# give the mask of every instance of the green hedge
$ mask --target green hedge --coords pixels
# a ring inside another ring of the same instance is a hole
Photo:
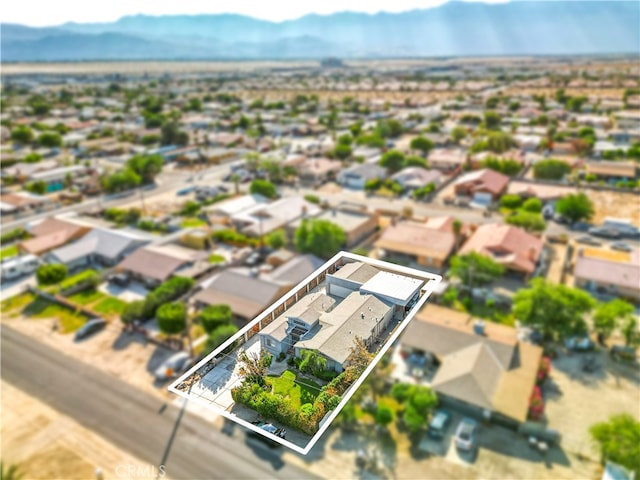
[[[80,284],[86,285],[88,287],[94,287],[98,285],[100,281],[100,275],[95,270],[89,269],[66,279],[60,283],[61,290],[68,290]]]
[[[194,284],[194,280],[190,278],[180,277],[173,277],[160,285],[147,295],[142,313],[143,319],[149,319],[153,317],[160,306],[178,299],[192,288]]]

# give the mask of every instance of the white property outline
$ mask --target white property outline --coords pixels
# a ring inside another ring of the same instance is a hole
[[[441,281],[443,276],[382,261],[344,251],[342,250],[294,287],[288,293],[258,316],[189,370],[169,385],[168,390],[188,400],[192,401],[220,414],[226,418],[235,422],[250,430],[262,435],[291,449],[303,455],[307,454],[320,438],[353,395],[357,389],[365,380],[423,305]],[[349,259],[355,261],[360,261],[383,269],[390,272],[408,275],[425,280],[425,285],[421,287],[422,295],[378,353],[367,367],[360,377],[348,388],[339,404],[323,421],[317,432],[303,448],[264,430],[223,409],[215,407],[211,403],[189,394],[189,389],[183,391],[176,388],[199,369],[237,340],[292,297],[321,273],[337,263],[342,259]]]

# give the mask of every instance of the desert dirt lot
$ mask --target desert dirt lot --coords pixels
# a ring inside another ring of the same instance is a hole
[[[53,319],[41,319],[35,320],[22,317],[2,320],[10,323],[11,327],[72,357],[89,364],[132,385],[153,395],[170,400],[175,400],[176,396],[168,392],[165,385],[154,384],[153,371],[174,352],[151,343],[139,334],[124,333],[119,322],[113,322],[104,330],[80,342],[74,342],[72,334],[63,335],[52,331]]]
[[[613,217],[617,218],[630,219],[634,225],[640,226],[640,196],[629,193],[620,192],[600,191],[589,190],[587,194],[594,204],[595,208],[595,215],[591,220],[596,224],[602,223],[606,217]]]
[[[19,471],[25,479],[95,479],[96,468],[100,467],[105,478],[119,478],[128,465],[142,465],[141,461],[122,451],[89,430],[6,382],[2,382],[1,411],[2,458],[7,465],[14,464],[19,466]],[[144,475],[136,478],[145,478]]]

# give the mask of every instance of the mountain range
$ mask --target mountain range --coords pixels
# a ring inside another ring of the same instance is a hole
[[[640,47],[640,2],[579,0],[575,1],[512,1],[508,3],[492,4],[453,1],[437,7],[396,13],[371,14],[344,12],[324,16],[312,14],[293,20],[273,22],[236,14],[151,16],[145,15],[126,16],[110,23],[68,23],[55,27],[38,28],[6,23],[0,25],[0,47],[3,62],[44,61],[199,59],[298,59],[334,56],[342,58],[361,58],[524,55],[637,54]]]

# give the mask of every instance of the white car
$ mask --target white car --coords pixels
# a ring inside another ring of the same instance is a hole
[[[460,421],[456,430],[455,439],[455,444],[458,449],[466,451],[470,451],[474,450],[477,444],[478,423],[474,420],[469,418],[465,418]]]
[[[181,372],[187,368],[191,360],[190,355],[186,352],[178,352],[167,359],[155,370],[154,375],[157,381],[164,381],[178,376]]]

